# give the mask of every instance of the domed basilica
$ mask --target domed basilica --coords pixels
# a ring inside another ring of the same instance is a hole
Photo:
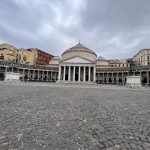
[[[71,48],[67,50],[63,53],[61,58],[59,62],[59,75],[58,79],[62,81],[95,81],[95,75],[96,61],[97,55],[91,50],[87,48],[80,43],[78,43],[78,44]]]
[[[50,63],[50,67],[52,65],[58,65],[59,69],[58,70],[58,82],[77,82],[75,81],[82,82],[95,82],[98,77],[99,73],[95,71],[99,68],[108,68],[109,66],[109,64],[107,60],[106,60],[101,56],[97,57],[96,53],[92,50],[86,47],[79,42],[78,44],[74,46],[63,52],[64,53],[60,56],[62,57],[54,57]],[[104,81],[105,75],[106,74],[103,74],[103,78],[101,78],[101,82]],[[125,63],[124,66],[126,66],[126,62],[122,62],[122,64]],[[105,79],[106,81],[107,83],[107,79]],[[117,83],[117,78],[116,81]]]

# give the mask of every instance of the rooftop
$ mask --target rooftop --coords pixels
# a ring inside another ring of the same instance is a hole
[[[95,52],[88,48],[83,45],[79,42],[79,43],[65,51],[62,55],[65,53],[71,52],[74,51],[83,51],[93,53],[95,55],[96,55]]]

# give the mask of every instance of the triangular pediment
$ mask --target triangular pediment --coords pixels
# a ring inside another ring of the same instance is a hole
[[[71,58],[64,61],[66,63],[94,63],[92,61],[82,58],[78,56]]]

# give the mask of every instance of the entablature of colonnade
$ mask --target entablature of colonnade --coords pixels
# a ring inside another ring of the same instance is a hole
[[[107,72],[108,71],[112,72],[119,71],[129,71],[129,68],[125,67],[121,67],[123,68],[96,68],[96,71],[103,72]]]
[[[35,69],[23,68],[17,68],[20,70],[25,70],[34,71],[38,71],[49,72],[53,71],[51,72],[58,72],[58,68],[57,70],[53,69],[48,70],[44,69]]]
[[[55,65],[46,66],[48,65],[30,65],[22,64],[18,64],[17,67],[20,68],[31,68],[35,69],[39,68],[40,69],[53,68],[57,68],[58,66],[59,65],[55,66],[57,65],[53,66]]]
[[[68,63],[61,63],[60,66],[70,66],[71,68],[71,66],[75,67],[73,66],[77,67],[75,66],[82,67],[94,67],[96,65],[94,64],[85,64],[81,63],[83,64],[78,63],[74,64]]]
[[[43,71],[50,72],[48,71],[58,72],[58,68],[56,69],[57,68],[52,68],[44,69],[46,68],[40,69],[42,68],[19,68],[21,67],[17,68],[20,70],[24,70],[37,71]]]
[[[58,65],[57,67],[55,66],[44,66],[30,65],[18,65],[17,68],[20,69],[24,69],[29,70],[27,69],[32,70],[46,70],[44,71],[49,70],[56,70],[57,72],[58,68]]]
[[[137,70],[142,71],[150,71],[150,66],[141,66],[137,68],[139,69]]]

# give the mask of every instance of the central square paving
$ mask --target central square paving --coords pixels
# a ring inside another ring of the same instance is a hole
[[[150,89],[129,89],[115,86],[93,85],[86,85],[84,86],[76,85],[42,84],[30,83],[28,84],[16,85],[0,84],[0,150],[10,149],[11,150],[57,150],[61,149],[74,150],[96,150],[101,149],[112,150],[133,149],[144,150],[142,149],[150,150]]]

